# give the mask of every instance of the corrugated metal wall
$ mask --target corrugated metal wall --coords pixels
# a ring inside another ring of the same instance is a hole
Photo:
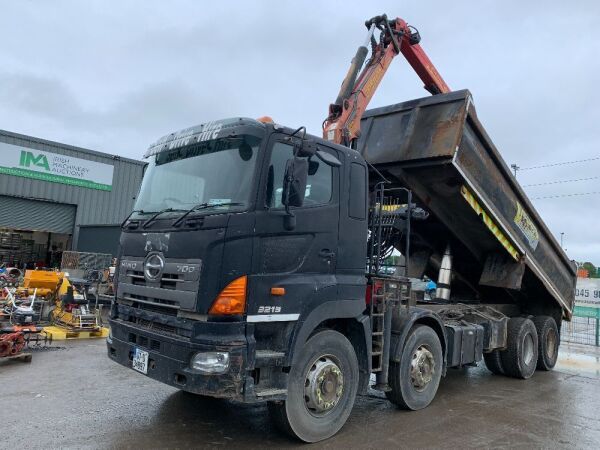
[[[22,198],[0,195],[0,226],[8,228],[25,230],[40,231],[67,234],[72,234],[74,229],[76,213],[76,206],[68,204],[26,199]]]
[[[0,130],[0,142],[89,160],[114,165],[112,188],[110,192],[42,181],[33,179],[0,174],[0,194],[33,199],[42,199],[62,203],[77,205],[76,225],[73,242],[77,243],[78,225],[108,225],[120,224],[131,210],[133,205],[133,197],[137,195],[143,173],[144,162],[124,158],[116,157],[98,152]]]

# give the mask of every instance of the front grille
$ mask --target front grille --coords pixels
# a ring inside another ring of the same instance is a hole
[[[176,289],[178,281],[183,281],[183,275],[176,274],[164,273],[160,280],[155,281],[151,285],[154,287],[158,287],[164,289]],[[131,278],[131,283],[135,285],[144,286],[149,285],[142,271],[127,270],[125,276]]]
[[[160,304],[151,304],[143,302],[135,302],[135,299],[131,299],[132,301],[130,306],[135,309],[147,311],[154,312],[171,316],[177,316],[177,311],[179,310],[173,308],[161,306]]]
[[[191,339],[193,327],[193,322],[184,320],[158,313],[150,313],[125,305],[118,305],[118,319],[139,329],[169,337]]]
[[[129,321],[142,328],[162,334],[170,334],[177,335],[178,331],[176,327],[147,320],[131,316],[130,315]]]
[[[156,351],[159,351],[161,347],[161,344],[158,340],[150,339],[144,336],[138,335],[134,333],[129,333],[128,337],[128,341],[136,345],[137,346]]]
[[[166,307],[177,307],[177,302],[173,300],[167,300],[155,297],[151,297],[140,295],[135,294],[131,294],[124,298],[128,300],[134,301],[138,300],[137,304],[138,303],[148,303],[164,305]]]
[[[176,315],[176,309],[184,309],[190,311],[195,310],[202,265],[199,259],[192,260],[168,258],[161,256],[164,262],[159,279],[154,280],[146,278],[144,274],[145,258],[137,257],[123,256],[120,265],[118,280],[117,302],[124,299],[126,304],[130,303],[140,309],[149,310],[171,315]],[[159,311],[151,308],[155,305],[166,308]],[[167,307],[175,310],[170,312],[166,311]]]

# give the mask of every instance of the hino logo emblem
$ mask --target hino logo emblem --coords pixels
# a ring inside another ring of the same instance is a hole
[[[151,281],[157,280],[161,277],[164,267],[165,263],[164,259],[160,254],[156,253],[150,253],[146,258],[144,265],[144,274],[146,278]]]

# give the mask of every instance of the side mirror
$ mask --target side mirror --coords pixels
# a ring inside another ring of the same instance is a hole
[[[300,207],[303,205],[307,183],[308,169],[308,159],[295,157],[290,159],[286,162],[286,166],[284,178],[282,197],[282,204],[287,208],[292,207]]]

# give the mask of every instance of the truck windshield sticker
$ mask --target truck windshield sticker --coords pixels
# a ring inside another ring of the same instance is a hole
[[[516,261],[520,261],[520,255],[519,253],[500,229],[479,204],[473,194],[463,185],[461,188],[461,194],[477,214],[481,216],[483,221],[486,226],[501,244]]]
[[[516,202],[517,210],[514,220],[514,222],[523,233],[527,239],[528,243],[533,250],[535,250],[539,242],[539,235],[538,231],[530,217],[527,214],[519,202]]]
[[[195,127],[187,128],[171,134],[164,136],[150,146],[143,158],[147,158],[163,150],[171,150],[197,143],[213,140],[219,138],[219,134],[224,125],[219,121],[212,121]]]
[[[232,201],[231,198],[211,198],[210,200],[209,198],[208,204],[212,206],[215,205],[219,205],[225,203],[229,203]]]

